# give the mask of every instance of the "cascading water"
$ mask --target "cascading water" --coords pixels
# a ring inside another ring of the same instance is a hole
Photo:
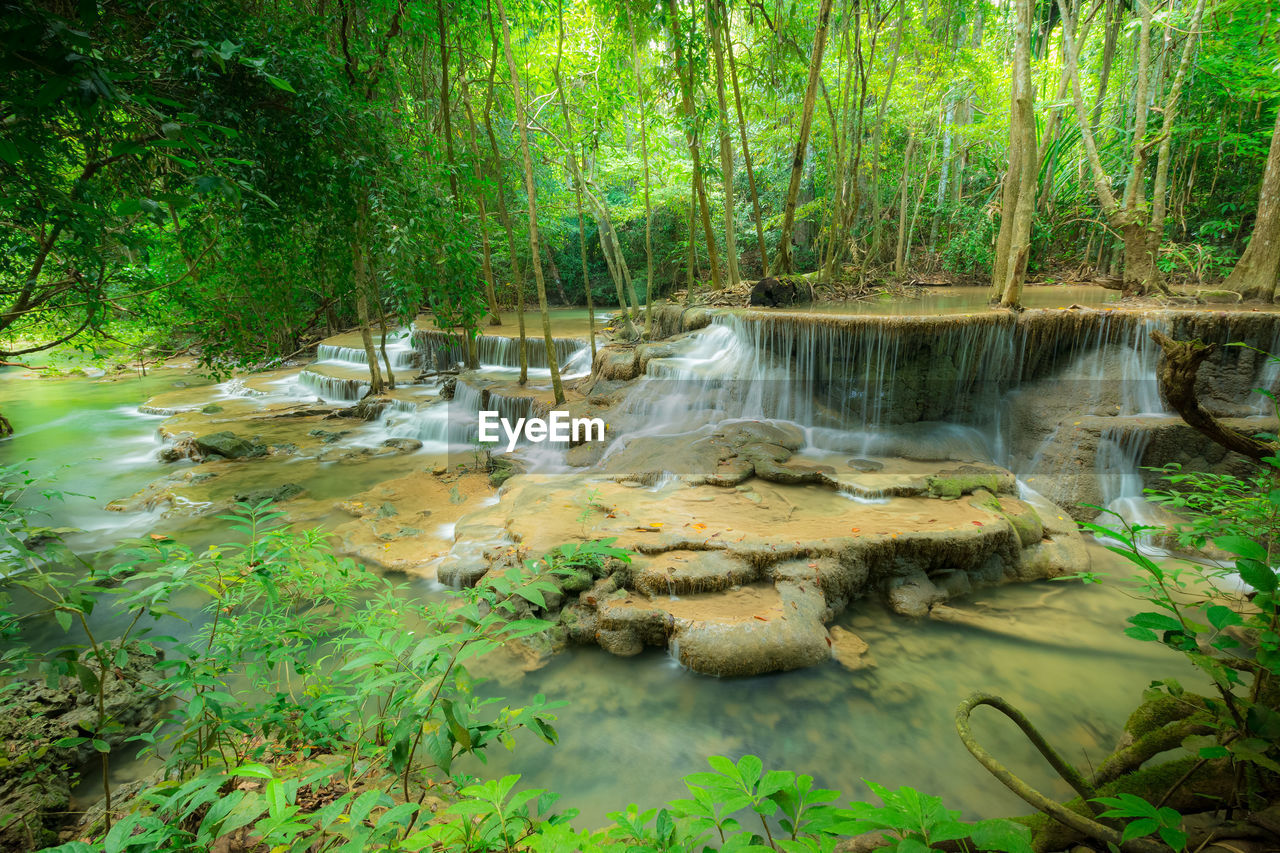
[[[1159,397],[1156,370],[1160,351],[1149,335],[1154,328],[1178,338],[1272,340],[1280,329],[1275,315],[1242,315],[1227,322],[1192,312],[1127,313],[1117,312],[1031,311],[1021,316],[997,313],[946,317],[839,317],[773,313],[715,314],[704,329],[650,351],[644,375],[613,414],[623,436],[608,452],[610,456],[634,437],[682,433],[724,420],[742,418],[787,420],[805,427],[809,448],[872,455],[991,461],[1013,468],[1021,476],[1045,475],[1039,450],[1021,456],[1031,464],[1014,465],[1012,437],[1029,408],[1067,405],[1074,413],[1098,416],[1170,416]],[[1131,513],[1141,501],[1140,448],[1105,441],[1107,475],[1121,478],[1109,500],[1124,500]],[[1257,372],[1252,361],[1242,359],[1216,367],[1212,387],[1252,382]],[[1042,445],[1073,437],[1052,432]],[[1256,379],[1273,384],[1276,376],[1263,371]]]

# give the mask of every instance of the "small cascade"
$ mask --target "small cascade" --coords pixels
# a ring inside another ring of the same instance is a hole
[[[476,444],[478,433],[478,414],[482,410],[499,412],[499,417],[514,423],[519,419],[544,414],[536,410],[536,402],[530,397],[503,394],[488,387],[461,379],[456,384],[453,398],[420,408],[413,408],[406,412],[404,408],[390,408],[383,414],[382,425],[387,436],[414,438],[424,442],[424,449],[434,452],[471,452]]]
[[[433,329],[414,329],[411,335],[411,345],[422,357],[427,367],[441,370],[464,364],[466,360],[465,342],[460,335]],[[519,368],[519,339],[500,335],[479,335],[476,341],[478,359],[482,367]],[[555,356],[564,373],[570,358],[582,358],[579,354],[584,347],[589,350],[588,341],[576,338],[552,338]],[[527,367],[534,369],[548,369],[545,344],[540,336],[529,335],[526,339]]]
[[[336,375],[323,371],[318,365],[313,365],[298,373],[297,382],[302,386],[308,389],[324,400],[331,402],[355,403],[362,399],[369,391],[371,386],[367,374],[362,379],[350,376]]]
[[[1104,431],[1098,445],[1095,461],[1095,469],[1103,506],[1133,524],[1152,520],[1151,506],[1145,501],[1143,494],[1144,482],[1140,472],[1141,462],[1150,440],[1150,433],[1138,430],[1121,430],[1112,428]]]
[[[386,355],[391,364],[393,371],[418,371],[421,360],[421,354],[413,348],[411,341],[406,333],[394,341],[388,340],[386,347]],[[356,364],[368,366],[367,352],[361,347],[354,347],[325,344],[317,346],[317,362],[337,362],[349,365]],[[375,340],[375,354],[381,367],[383,361],[380,344]]]
[[[215,387],[224,395],[230,397],[244,397],[265,396],[265,392],[251,388],[243,378],[235,377]]]

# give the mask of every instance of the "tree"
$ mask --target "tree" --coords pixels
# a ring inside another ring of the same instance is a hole
[[[1009,148],[1009,164],[1004,183],[1000,230],[997,242],[993,276],[993,300],[998,300],[1003,307],[1015,307],[1019,305],[1029,257],[1031,225],[1035,213],[1038,165],[1036,150],[1036,127],[1034,109],[1034,89],[1031,77],[1030,43],[1033,12],[1031,0],[1018,0],[1014,47]]]
[[[510,74],[522,155],[523,159],[529,230],[529,240],[542,325],[546,356],[550,370],[555,403],[560,406],[565,400],[556,352],[550,324],[545,285],[541,263],[536,204],[536,193],[528,137],[527,118],[521,94],[519,71],[511,48],[510,29],[503,0],[496,0],[502,31],[503,47]]]
[[[1225,288],[1241,293],[1247,299],[1273,301],[1280,276],[1280,109],[1278,109],[1267,161],[1261,185],[1253,235],[1243,254],[1224,283]]]
[[[799,133],[792,161],[789,184],[784,205],[784,217],[776,266],[777,272],[787,274],[794,272],[791,247],[797,201],[809,138],[818,84],[821,78],[821,68],[832,4],[831,0],[821,0],[809,66],[809,74],[802,108]]]

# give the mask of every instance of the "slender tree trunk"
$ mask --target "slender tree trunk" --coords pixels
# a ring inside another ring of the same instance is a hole
[[[764,237],[762,219],[752,160],[750,153],[745,119],[742,107],[733,46],[729,28],[729,12],[724,1],[719,1],[726,25],[726,49],[734,95],[735,107],[745,168],[747,173],[749,190],[753,207],[753,215],[760,256],[762,278],[768,276],[768,256]]]
[[[720,10],[711,0],[707,0],[706,7],[708,28],[714,59],[718,114],[718,125],[719,149],[724,202],[724,217],[726,266],[729,287],[736,287],[739,282],[738,262],[736,240],[732,145],[730,137],[731,129],[728,113],[725,81],[724,56],[721,31],[726,30],[720,16]]]
[[[688,231],[687,260],[686,264],[687,272],[687,294],[692,294],[697,277],[696,235],[697,201],[696,188],[691,180],[690,189],[690,210],[688,222]]]
[[[896,274],[901,275],[905,272],[906,260],[905,256],[907,235],[909,196],[909,180],[911,159],[917,143],[914,135],[909,134],[903,157],[903,168],[900,185],[899,220],[895,258],[894,270]]]
[[[370,373],[370,394],[378,395],[384,392],[384,386],[370,327],[370,298],[375,293],[367,253],[369,218],[367,199],[363,195],[357,204],[357,215],[355,238],[352,244],[354,281],[356,293],[356,305],[362,343]]]
[[[1242,256],[1224,283],[1224,287],[1241,293],[1245,298],[1274,301],[1280,269],[1280,109],[1277,116],[1261,187],[1253,234]]]
[[[1168,197],[1168,186],[1170,166],[1172,159],[1172,145],[1173,129],[1178,117],[1181,95],[1195,50],[1206,0],[1198,0],[1184,43],[1182,55],[1163,110],[1162,131],[1153,186],[1150,220],[1147,228],[1146,251],[1152,276],[1158,278],[1160,273],[1156,262],[1163,236]]]
[[[652,215],[650,193],[650,176],[647,137],[647,114],[633,19],[630,3],[625,1],[636,86],[640,110],[640,128],[644,181],[645,221],[646,277],[645,338],[650,339],[652,328],[652,306],[654,269],[651,230]]]
[[[784,210],[784,216],[776,268],[779,273],[788,274],[793,273],[791,243],[795,220],[795,212],[812,121],[812,117],[821,70],[832,0],[821,0],[810,63],[808,80],[802,110],[799,136],[792,161],[790,180]]]
[[[588,259],[586,245],[585,227],[582,209],[582,192],[580,186],[575,186],[575,205],[579,235],[580,260],[585,298],[588,312],[589,334],[589,341],[592,357],[592,364],[594,369],[597,346],[596,342],[595,319],[592,290],[588,272]]]
[[[565,400],[550,322],[545,285],[541,264],[536,207],[536,193],[528,137],[527,120],[520,85],[520,78],[511,47],[509,25],[503,0],[496,0],[502,29],[503,47],[510,73],[523,162],[529,226],[529,240],[538,298],[547,360],[550,369],[555,405],[563,404]]]
[[[1036,130],[1034,110],[1034,90],[1031,72],[1030,43],[1034,11],[1033,0],[1018,0],[1018,26],[1015,35],[1014,62],[1014,124],[1011,128],[1011,163],[1014,158],[1012,148],[1018,147],[1019,176],[1017,182],[1016,205],[1013,211],[1002,212],[1002,218],[1012,215],[1008,250],[1009,256],[1005,263],[1005,279],[1001,288],[1001,305],[1018,308],[1029,258],[1031,226],[1035,211],[1037,181]]]
[[[501,326],[500,310],[497,302],[495,278],[492,263],[492,250],[488,226],[488,216],[480,157],[476,134],[475,121],[468,94],[468,86],[465,74],[461,79],[461,93],[468,124],[468,142],[473,162],[473,176],[477,201],[482,249],[482,269],[485,281],[485,296],[489,311],[488,325]]]
[[[441,111],[446,148],[448,174],[451,191],[455,204],[459,201],[457,180],[454,169],[455,163],[453,148],[451,120],[451,107],[449,87],[449,61],[447,45],[447,27],[444,6],[446,0],[436,0],[437,22],[439,42],[441,81]]]
[[[1100,122],[1122,19],[1121,3],[1117,0],[1106,0],[1104,43],[1098,93],[1091,120],[1092,133],[1096,134]]]
[[[499,216],[506,235],[516,298],[518,338],[519,384],[526,385],[528,367],[526,331],[524,309],[524,277],[518,254],[513,225],[506,202],[505,185],[503,181],[501,156],[491,119],[495,90],[495,77],[497,68],[499,43],[493,23],[493,16],[489,13],[488,18],[491,37],[491,62],[484,116],[485,127],[492,154],[492,171],[497,190]]]
[[[871,238],[859,272],[859,281],[864,277],[867,265],[880,260],[883,229],[880,192],[880,176],[882,171],[880,163],[880,150],[885,118],[900,57],[906,18],[905,7],[899,16],[895,37],[894,47],[885,89],[880,102],[872,132],[871,152],[869,160],[871,172],[870,178],[871,212]]]
[[[394,390],[396,386],[395,378],[392,366],[390,362],[387,350],[387,336],[388,332],[385,312],[379,310],[380,342],[380,350],[386,374],[386,385],[389,390]]]
[[[709,207],[702,175],[701,159],[696,114],[692,91],[694,76],[693,67],[686,67],[679,23],[679,11],[675,0],[666,0],[676,56],[677,74],[680,82],[684,120],[689,123],[686,129],[686,136],[693,167],[693,183],[701,213],[701,219],[711,271],[712,285],[716,290],[723,287],[719,266],[718,253],[710,220]],[[685,74],[680,74],[678,68],[686,68]],[[831,0],[824,0],[829,7]]]

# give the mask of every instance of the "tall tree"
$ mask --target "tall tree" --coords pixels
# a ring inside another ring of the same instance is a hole
[[[1275,297],[1280,270],[1280,108],[1277,115],[1261,186],[1253,234],[1243,254],[1224,283],[1224,287],[1241,293],[1245,298],[1272,301]]]
[[[1014,36],[1014,43],[1009,158],[1002,198],[1001,223],[994,264],[992,297],[1006,307],[1019,307],[1030,251],[1030,232],[1035,211],[1038,168],[1036,149],[1036,126],[1034,110],[1034,91],[1031,73],[1031,32],[1033,20],[1033,0],[1017,0],[1017,21]]]
[[[730,136],[732,132],[728,115],[725,80],[723,38],[722,33],[725,29],[719,6],[712,0],[706,0],[707,24],[714,58],[715,84],[718,105],[717,122],[723,195],[726,267],[729,286],[736,287],[739,282],[739,276],[736,237],[734,192],[733,188],[734,168]]]
[[[630,0],[624,0],[626,11],[630,44],[639,110],[639,117],[644,183],[646,274],[646,287],[645,338],[650,337],[652,328],[652,305],[654,266],[651,228],[652,222],[652,210],[650,194],[650,170],[648,144],[648,121],[642,76]]]
[[[495,0],[501,23],[504,53],[509,68],[524,170],[524,181],[527,200],[531,261],[534,271],[546,356],[550,370],[555,403],[560,406],[565,399],[551,327],[544,279],[541,262],[536,205],[536,192],[528,136],[527,116],[521,92],[520,77],[511,47],[510,28],[503,0]]]
[[[666,0],[676,59],[676,71],[681,91],[683,119],[686,123],[685,133],[693,169],[692,181],[699,208],[703,232],[706,243],[713,287],[718,289],[723,286],[715,240],[710,220],[709,206],[702,173],[697,114],[693,96],[694,67],[691,56],[686,57],[682,43],[678,6],[675,0]],[[829,7],[829,0],[824,0]]]
[[[791,247],[799,189],[803,173],[818,85],[821,78],[821,70],[832,4],[832,0],[821,0],[810,60],[808,79],[802,108],[799,132],[791,167],[790,180],[784,206],[784,216],[777,259],[775,266],[777,272],[787,274],[794,272]]]

